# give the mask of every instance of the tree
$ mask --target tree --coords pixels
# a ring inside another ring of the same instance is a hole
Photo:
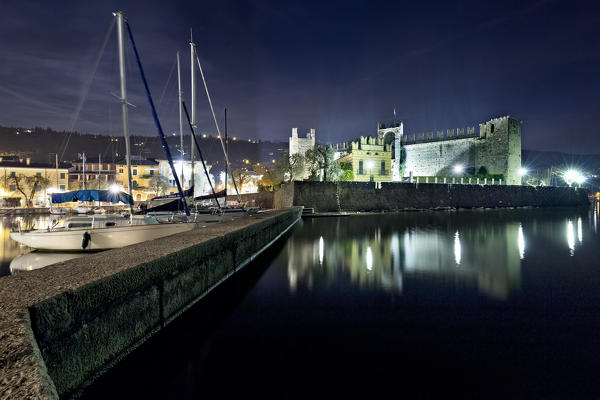
[[[259,188],[266,188],[267,190],[271,190],[275,189],[275,187],[280,185],[283,180],[282,174],[277,170],[276,166],[270,167],[266,165],[257,165],[255,169],[256,173],[262,176],[258,183]]]
[[[45,189],[49,186],[50,182],[48,178],[36,175],[31,176],[29,175],[17,174],[4,177],[4,186],[8,187],[11,185],[15,185],[16,191],[20,192],[24,198],[26,207],[32,207],[33,205],[32,200],[36,193]]]
[[[242,193],[242,189],[244,184],[248,182],[250,180],[251,174],[247,169],[238,169],[234,171],[233,172],[232,176],[236,183],[238,188],[239,193]]]
[[[314,179],[318,177],[322,172],[322,181],[334,181],[339,178],[340,170],[339,164],[334,161],[334,151],[332,147],[317,145],[312,149],[307,150],[306,155],[306,160],[309,166],[311,173],[311,178]]]
[[[169,182],[167,178],[162,175],[158,174],[156,175],[152,175],[149,180],[148,184],[150,190],[154,192],[156,196],[160,196],[164,194],[168,190],[169,186]]]
[[[276,167],[282,178],[282,182],[287,175],[289,183],[296,178],[304,176],[305,161],[305,157],[301,154],[294,154],[289,157],[289,153],[286,152],[276,165]]]
[[[352,181],[354,180],[354,176],[352,167],[351,163],[342,162],[344,163],[339,163],[340,168],[342,173],[339,179],[339,180],[344,181]]]

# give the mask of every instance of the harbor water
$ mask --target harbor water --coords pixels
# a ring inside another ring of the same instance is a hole
[[[589,209],[571,208],[400,213],[305,219],[288,236],[109,371],[84,391],[83,398],[323,398],[442,397],[461,395],[466,398],[597,398],[600,391],[596,373],[600,365],[600,316],[600,260],[599,210],[597,205]]]

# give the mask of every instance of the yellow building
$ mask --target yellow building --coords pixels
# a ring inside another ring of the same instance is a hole
[[[45,206],[47,201],[47,194],[55,192],[61,192],[68,191],[68,186],[69,168],[65,165],[59,165],[59,168],[51,164],[31,162],[29,158],[9,157],[0,157],[0,198],[19,198],[23,199],[23,195],[18,189],[18,185],[29,196],[33,189],[32,201],[34,205]],[[29,183],[25,181],[24,177],[34,177],[34,175],[48,179],[47,185],[43,184],[35,187]],[[25,206],[25,201],[21,200],[21,206]]]
[[[155,193],[149,188],[150,180],[154,175],[158,175],[159,168],[159,164],[157,161],[150,159],[145,159],[133,156],[131,158],[132,184],[132,193],[135,201],[142,201],[147,200],[155,196]],[[121,160],[116,165],[116,182],[125,192],[128,184],[127,168],[126,161]]]
[[[362,137],[358,140],[350,143],[350,152],[336,161],[340,163],[347,163],[351,164],[354,177],[354,181],[359,181],[366,182],[370,181],[379,182],[392,182],[391,168],[392,154],[392,149],[390,144],[384,144],[384,140],[372,137]]]

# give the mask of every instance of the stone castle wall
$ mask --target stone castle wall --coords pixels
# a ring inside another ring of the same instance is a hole
[[[506,115],[481,124],[478,135],[474,127],[443,130],[431,132],[404,135],[402,125],[396,129],[397,133],[394,139],[395,148],[394,167],[401,171],[404,177],[415,176],[454,176],[454,166],[459,164],[473,172],[477,172],[482,166],[491,174],[503,175],[506,183],[512,185],[520,185],[521,181],[518,171],[521,166],[521,121]],[[387,137],[394,132],[390,129],[379,129],[379,137]],[[400,147],[405,148],[405,159],[401,162]]]
[[[465,208],[475,208],[484,207],[489,208],[533,206],[537,207],[572,206],[590,206],[586,190],[567,187],[539,187],[525,186],[440,184],[380,183],[366,182],[320,182],[296,181],[282,187],[275,197],[280,200],[275,202],[276,207],[304,206],[320,211],[388,211],[408,209],[432,209],[442,207]]]

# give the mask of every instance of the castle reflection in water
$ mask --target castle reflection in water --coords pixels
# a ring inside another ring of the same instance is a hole
[[[322,285],[336,285],[345,280],[359,289],[401,293],[423,287],[473,289],[493,299],[504,300],[520,291],[523,267],[528,261],[536,264],[536,268],[543,268],[545,248],[562,249],[572,257],[588,234],[597,236],[599,210],[597,204],[590,209],[476,210],[452,212],[424,212],[389,214],[374,214],[335,218],[321,218],[305,219],[284,248],[288,256],[287,274],[291,293],[301,289],[311,290]]]

